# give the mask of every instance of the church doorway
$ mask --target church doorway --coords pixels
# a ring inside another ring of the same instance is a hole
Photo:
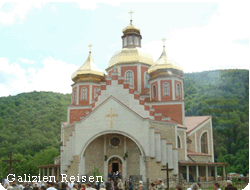
[[[110,177],[110,173],[112,177],[115,171],[116,174],[117,170],[120,174],[121,176],[122,172],[122,160],[120,158],[116,157],[111,157],[108,162],[108,172]]]

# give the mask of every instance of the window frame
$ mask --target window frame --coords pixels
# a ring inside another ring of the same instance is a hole
[[[180,136],[177,134],[177,148],[182,149],[182,142]],[[179,144],[179,143],[181,143]],[[179,145],[180,145],[180,146]]]
[[[145,72],[144,73],[144,88],[150,89],[148,88],[150,88],[149,79],[149,75],[147,71]],[[146,76],[148,76],[147,82],[147,86],[146,83]]]
[[[157,97],[157,88],[156,88],[156,85],[154,83],[152,87],[152,97],[155,98]],[[155,88],[155,89],[154,89]],[[155,91],[154,91],[155,90]],[[155,92],[155,93],[154,93]]]
[[[202,153],[209,154],[208,143],[208,131],[205,131],[201,134],[200,139],[200,152]],[[206,134],[206,142],[202,142],[204,134],[205,136]],[[204,151],[203,153],[203,149],[204,147]]]
[[[181,88],[180,87],[182,86],[178,83],[176,84],[176,95],[177,97],[181,97]],[[179,95],[178,95],[178,92],[179,92]],[[178,89],[180,89],[178,90]],[[179,87],[179,88],[178,87]]]
[[[133,87],[134,83],[134,74],[132,70],[127,70],[125,73],[125,80],[128,81],[127,78],[127,73],[131,72],[132,73],[131,77],[132,75],[132,84],[129,83],[129,85],[132,85]]]
[[[163,85],[163,96],[168,97],[166,96],[170,96],[170,84],[168,82],[164,82]],[[165,96],[165,84],[169,85],[168,86],[168,92]]]
[[[87,94],[88,91],[86,87],[82,87],[81,90],[81,100],[87,100],[88,99]],[[85,91],[86,95],[86,99],[83,98],[83,90],[86,89],[86,93]]]

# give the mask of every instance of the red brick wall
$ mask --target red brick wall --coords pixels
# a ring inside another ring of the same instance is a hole
[[[111,73],[115,71],[113,69],[108,72],[108,76],[111,77]]]
[[[87,115],[86,112],[87,111],[89,111],[90,114],[91,109],[73,109],[71,110],[70,111],[70,120],[69,122],[70,124],[74,122],[75,121],[79,121],[82,119],[79,117],[83,117]]]
[[[145,86],[145,79],[144,75],[147,70],[148,72],[148,68],[143,66],[141,66],[141,92],[142,92],[146,89]]]
[[[158,100],[158,82],[156,81],[150,84],[151,90],[151,100]],[[156,85],[156,96],[154,99],[153,94],[153,85]]]
[[[131,70],[133,72],[134,82],[134,86],[135,86],[134,90],[137,91],[138,91],[137,78],[137,66],[128,66],[124,67],[121,67],[121,76],[124,76],[125,81],[126,79],[125,72],[129,70]]]
[[[162,80],[160,81],[161,89],[161,101],[171,101],[172,99],[172,84],[171,80]],[[170,95],[168,96],[164,96],[164,92],[163,85],[166,81],[167,82],[169,83],[169,89]]]
[[[89,90],[89,85],[80,85],[79,88],[79,105],[88,105],[89,103],[89,93],[90,95]],[[87,88],[87,100],[83,100],[81,99],[82,89],[83,87]]]
[[[174,81],[175,87],[174,86],[175,90],[175,99],[178,100],[182,100],[182,92],[183,94],[182,89],[182,83],[178,81]],[[179,84],[180,84],[180,97],[177,96],[177,90],[176,85]]]
[[[181,104],[177,104],[175,105],[153,105],[152,108],[155,108],[155,112],[158,113],[162,113],[164,115],[169,117],[177,122],[181,124],[183,124],[182,121],[183,117],[182,119],[182,106]]]

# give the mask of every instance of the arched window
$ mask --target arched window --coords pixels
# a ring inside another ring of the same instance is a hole
[[[76,90],[74,88],[73,97],[73,102],[76,102]]]
[[[177,143],[178,146],[176,147],[181,148],[181,143],[180,138],[177,134],[177,141],[178,145]]]
[[[82,88],[82,92],[81,96],[82,94],[81,99],[83,100],[87,100],[87,88]]]
[[[149,76],[148,72],[145,72],[144,75],[145,81],[144,79],[145,83],[145,88],[149,88]]]
[[[156,85],[153,85],[152,90],[153,94],[153,98],[156,98],[156,93],[157,95],[156,89]]]
[[[95,88],[94,91],[94,97],[97,97],[98,95],[98,88]]]
[[[208,141],[207,136],[207,132],[206,132],[202,134],[201,139],[201,153],[208,153],[208,146],[207,139]]]
[[[165,96],[169,96],[170,94],[170,87],[169,82],[168,84],[167,82],[163,84],[163,95]]]
[[[132,71],[127,71],[126,74],[126,81],[129,81],[129,85],[133,85],[133,75]]]
[[[180,97],[181,96],[180,89],[180,85],[179,82],[176,86],[177,97]]]

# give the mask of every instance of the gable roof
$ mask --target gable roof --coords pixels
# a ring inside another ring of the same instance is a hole
[[[187,127],[187,131],[185,132],[189,133],[190,132],[199,126],[213,116],[188,116],[186,117],[185,118],[185,126]]]

